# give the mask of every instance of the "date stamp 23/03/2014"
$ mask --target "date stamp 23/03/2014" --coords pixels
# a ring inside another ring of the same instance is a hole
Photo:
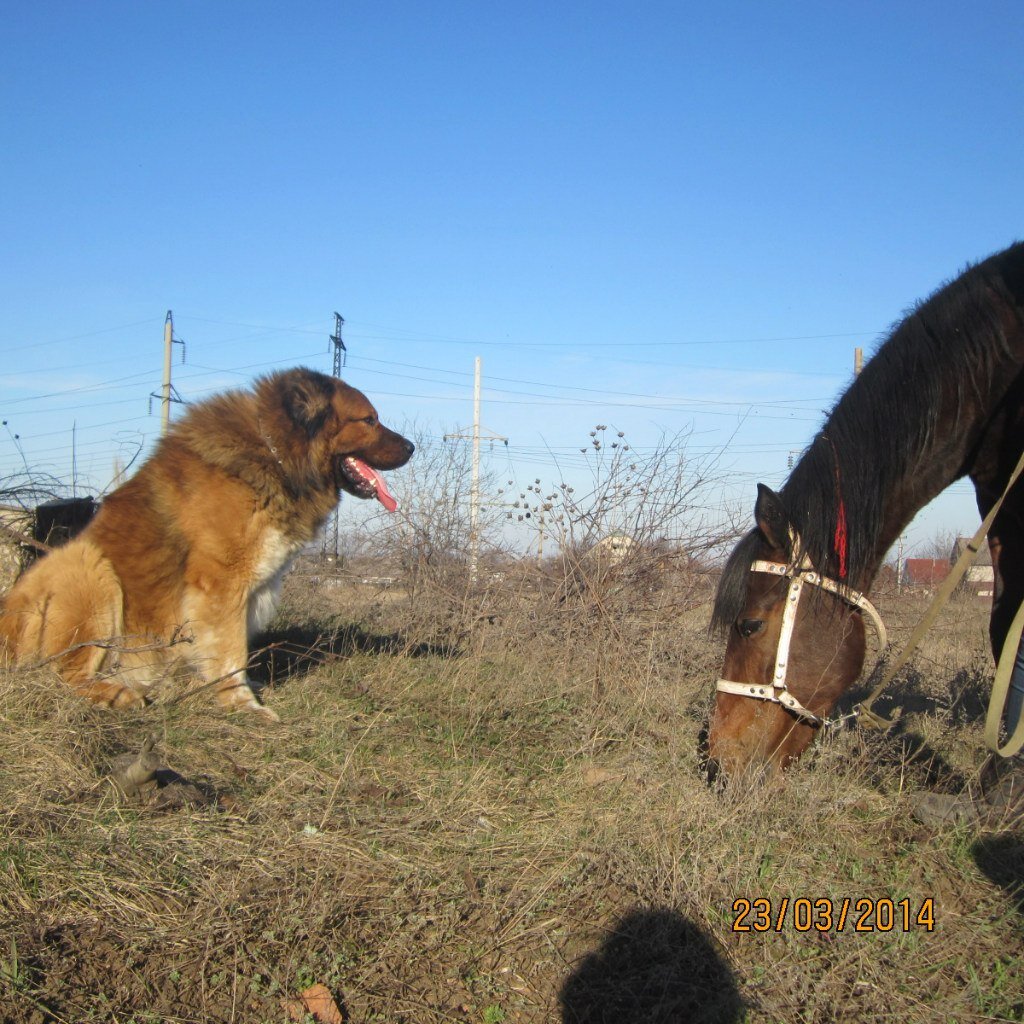
[[[935,928],[934,898],[926,898],[918,902],[905,898],[898,900],[883,898],[830,898],[784,897],[779,899],[738,897],[732,904],[733,918],[731,930],[735,932],[781,932],[787,928],[800,932],[883,932],[922,930],[931,933]]]

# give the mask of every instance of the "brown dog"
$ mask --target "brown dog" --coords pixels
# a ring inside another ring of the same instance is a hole
[[[281,579],[298,553],[315,537],[344,490],[360,498],[377,497],[390,511],[397,507],[377,471],[397,468],[409,461],[414,445],[380,424],[373,406],[361,392],[334,378],[301,367],[257,379],[251,391],[229,391],[194,406],[170,430],[134,477],[104,500],[97,515],[79,537],[40,560],[13,588],[0,611],[0,637],[18,663],[52,658],[64,679],[83,696],[111,708],[139,704],[160,675],[183,663],[215,686],[221,704],[278,717],[256,700],[245,673],[250,638],[272,618]]]

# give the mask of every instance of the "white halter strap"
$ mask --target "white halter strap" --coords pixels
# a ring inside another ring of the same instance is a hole
[[[808,723],[817,726],[829,725],[828,721],[808,710],[788,690],[786,685],[789,651],[796,619],[796,613],[804,584],[817,587],[834,595],[867,615],[876,629],[882,647],[887,646],[887,634],[882,618],[866,596],[814,571],[805,554],[797,565],[756,559],[751,565],[751,572],[761,572],[789,579],[790,583],[785,603],[772,681],[768,684],[744,683],[721,678],[716,683],[717,691],[780,704]]]

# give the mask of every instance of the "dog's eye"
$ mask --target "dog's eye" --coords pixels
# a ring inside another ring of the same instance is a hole
[[[370,426],[375,426],[377,422],[377,418],[375,415],[371,415],[363,418],[362,422],[363,422]]]
[[[756,619],[744,619],[737,622],[737,629],[741,636],[745,638],[749,638],[758,632],[764,625],[764,621]]]

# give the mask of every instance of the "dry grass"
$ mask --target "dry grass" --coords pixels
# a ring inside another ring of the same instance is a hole
[[[980,762],[979,703],[988,681],[983,611],[967,605],[948,613],[900,688],[909,705],[897,737],[845,732],[814,751],[780,786],[711,791],[701,779],[698,744],[721,651],[703,635],[707,613],[694,593],[558,604],[513,583],[482,601],[420,597],[414,610],[394,591],[377,600],[365,587],[311,592],[307,581],[294,581],[278,633],[271,703],[284,719],[280,727],[218,712],[203,696],[113,716],[84,705],[42,673],[0,677],[0,1018],[21,1022],[282,1022],[281,1000],[318,981],[328,986],[350,1022],[752,1022],[1021,1020],[1024,1002],[1020,957],[1022,844],[1017,836],[923,831],[908,816],[907,793],[925,786],[957,786]],[[854,930],[734,932],[736,898],[854,898],[934,901],[935,929]],[[120,798],[105,777],[113,758],[135,748],[154,732],[171,775],[153,800],[134,803]],[[916,612],[911,601],[882,609],[899,634]],[[312,660],[291,657],[296,642],[334,636]],[[500,603],[500,619],[479,618]]]

